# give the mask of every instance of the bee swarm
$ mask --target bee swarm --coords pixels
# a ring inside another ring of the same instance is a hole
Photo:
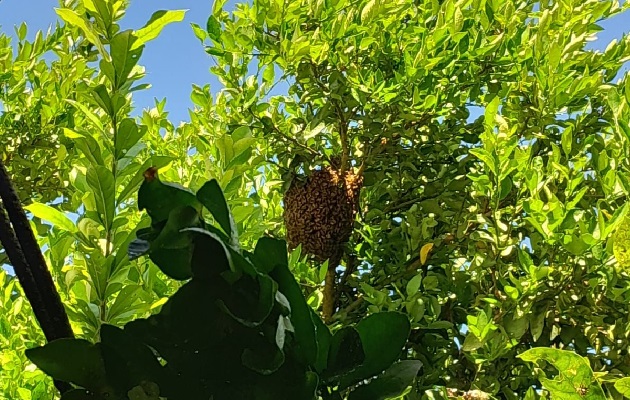
[[[293,181],[284,196],[284,220],[287,231],[287,241],[291,250],[301,244],[303,252],[310,254],[318,261],[333,260],[340,258],[343,252],[343,246],[348,240],[352,232],[354,219],[357,211],[358,199],[362,183],[362,177],[357,175],[352,171],[346,171],[343,180],[340,172],[330,167],[313,171],[307,178],[305,182]]]

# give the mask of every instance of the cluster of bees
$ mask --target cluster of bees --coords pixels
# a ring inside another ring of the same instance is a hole
[[[350,238],[357,209],[360,190],[363,182],[362,176],[349,170],[343,174],[330,166],[313,171],[304,181],[293,180],[284,196],[284,220],[287,233],[287,241],[291,249],[301,244],[303,252],[311,255],[317,260],[322,262],[328,259],[333,260],[339,260],[343,252],[343,246]]]

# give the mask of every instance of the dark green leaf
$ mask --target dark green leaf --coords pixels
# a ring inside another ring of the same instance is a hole
[[[70,382],[96,393],[103,393],[107,391],[107,383],[105,369],[99,344],[94,344],[82,339],[57,339],[43,346],[26,350],[26,356],[36,365],[52,378],[66,382]]]
[[[281,267],[288,270],[288,258],[286,241],[269,237],[263,237],[258,240],[254,251],[254,255],[258,269],[264,273],[270,273],[277,267]]]
[[[329,354],[332,335],[329,329],[317,313],[311,308],[309,312],[315,328],[317,343],[317,354],[316,361],[314,365],[315,369],[318,373],[322,373],[328,365],[328,354]]]
[[[193,193],[187,189],[175,184],[162,182],[157,176],[156,168],[144,172],[145,179],[139,190],[138,197],[138,209],[145,210],[152,219],[153,224],[165,221],[169,216],[172,210],[181,207],[190,206],[197,210],[201,210],[201,205]]]
[[[333,335],[330,344],[328,358],[328,364],[326,369],[323,374],[329,381],[333,380],[345,374],[355,370],[364,362],[366,355],[364,351],[359,333],[354,327],[343,327]]]
[[[211,15],[210,15],[207,21],[206,28],[209,38],[217,42],[220,42],[221,34],[221,25],[219,21],[217,20],[215,16]]]
[[[397,362],[387,369],[385,373],[375,378],[366,385],[361,386],[352,392],[347,400],[385,400],[399,396],[406,388],[412,384],[422,366],[422,362],[415,360],[407,360]]]
[[[127,197],[137,190],[141,185],[143,181],[144,177],[144,173],[148,168],[152,167],[158,169],[163,167],[169,164],[172,160],[172,158],[167,156],[154,156],[144,162],[124,188],[119,195],[117,199],[117,204],[119,204],[129,198]]]
[[[356,328],[359,333],[365,355],[365,360],[361,366],[354,371],[343,377],[340,383],[340,387],[347,387],[360,381],[379,374],[391,365],[400,356],[402,349],[406,342],[410,331],[410,323],[406,315],[398,312],[381,312],[370,316],[364,319],[357,324]]]
[[[291,309],[291,321],[295,330],[295,336],[299,347],[299,351],[308,365],[315,366],[317,361],[318,349],[317,338],[314,324],[311,318],[311,310],[305,299],[301,289],[295,278],[289,269],[287,261],[283,260],[274,267],[270,274],[273,279],[278,283],[278,288],[281,293],[285,295],[289,302]],[[266,238],[261,238],[256,247],[256,252],[259,258],[263,255],[259,253],[259,246],[263,254],[276,254],[276,257],[282,258],[282,254],[286,259],[286,246],[283,241],[268,238],[261,245],[261,241]],[[276,251],[281,251],[281,253],[276,253]]]
[[[237,230],[233,219],[222,191],[216,179],[212,179],[204,184],[201,189],[197,192],[197,198],[211,213],[221,227],[231,239],[233,245],[238,245],[238,241]]]

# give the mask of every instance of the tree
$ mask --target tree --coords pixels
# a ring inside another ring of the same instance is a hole
[[[56,226],[44,236],[50,262],[71,311],[71,320],[87,339],[95,339],[102,321],[121,325],[138,316],[159,310],[160,300],[178,288],[146,261],[121,261],[119,275],[104,274],[100,267],[115,259],[135,229],[144,227],[131,196],[147,166],[157,164],[165,180],[179,182],[195,191],[213,176],[224,190],[246,249],[265,232],[282,237],[282,179],[341,161],[341,168],[361,170],[364,177],[360,211],[335,280],[333,331],[378,311],[403,311],[413,323],[405,357],[424,362],[408,398],[441,398],[475,389],[505,399],[541,398],[533,388],[542,388],[531,358],[516,357],[535,347],[565,348],[587,358],[596,376],[609,398],[622,398],[609,379],[628,375],[629,273],[613,256],[623,253],[624,235],[613,235],[627,215],[630,78],[616,76],[630,54],[628,35],[601,52],[586,49],[585,45],[599,29],[598,22],[627,10],[616,2],[450,1],[439,2],[312,0],[281,2],[258,0],[227,13],[217,0],[206,27],[191,27],[217,64],[212,70],[225,87],[214,95],[208,86],[192,88],[191,122],[176,128],[168,121],[163,101],[141,115],[138,133],[146,130],[133,151],[118,159],[112,134],[126,121],[131,107],[126,99],[117,119],[90,92],[126,97],[133,87],[116,85],[117,79],[135,80],[138,69],[112,75],[106,54],[115,60],[120,53],[98,47],[123,33],[108,28],[103,12],[70,5],[64,19],[72,27],[68,34],[86,42],[87,58],[102,60],[84,89],[71,98],[83,106],[65,137],[82,144],[69,153],[77,167],[64,164],[72,202],[62,208],[81,213],[75,233]],[[290,268],[303,287],[312,308],[321,308],[325,269],[296,250],[290,255]],[[114,220],[105,219],[89,193],[102,193],[90,185],[87,173],[104,153],[103,165],[114,178]],[[110,16],[122,17],[124,2],[111,2]],[[86,31],[68,12],[93,22]],[[555,370],[542,362],[538,365],[550,377]],[[120,317],[103,318],[115,306]]]
[[[318,166],[337,153],[350,165],[364,165],[363,211],[344,263],[345,271],[338,280],[340,300],[336,318],[342,326],[362,314],[379,310],[405,310],[415,323],[409,344],[411,357],[424,361],[424,370],[417,381],[416,396],[443,386],[466,391],[475,387],[501,398],[521,398],[537,380],[531,367],[514,357],[523,350],[544,345],[568,348],[588,357],[596,370],[627,374],[627,349],[623,339],[628,322],[627,271],[614,268],[612,234],[627,211],[628,76],[614,83],[618,71],[630,54],[628,35],[602,53],[585,49],[586,42],[600,29],[597,23],[627,9],[614,2],[590,2],[466,1],[454,2],[306,1],[285,3],[256,1],[251,5],[240,5],[232,15],[216,7],[205,31],[194,29],[218,64],[213,71],[227,87],[216,98],[217,106],[245,120],[285,168],[298,155]],[[270,90],[283,80],[289,85],[285,94],[273,96]],[[611,396],[619,396],[610,385],[605,385]],[[477,109],[482,116],[470,116]]]

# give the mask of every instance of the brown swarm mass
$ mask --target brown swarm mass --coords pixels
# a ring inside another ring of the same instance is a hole
[[[359,195],[362,184],[362,177],[355,174],[351,171],[347,171],[343,180],[339,171],[329,168],[313,171],[305,182],[293,181],[284,196],[284,220],[287,231],[287,242],[292,249],[301,244],[303,252],[312,255],[319,261],[341,258],[344,245],[350,237],[357,208]]]

